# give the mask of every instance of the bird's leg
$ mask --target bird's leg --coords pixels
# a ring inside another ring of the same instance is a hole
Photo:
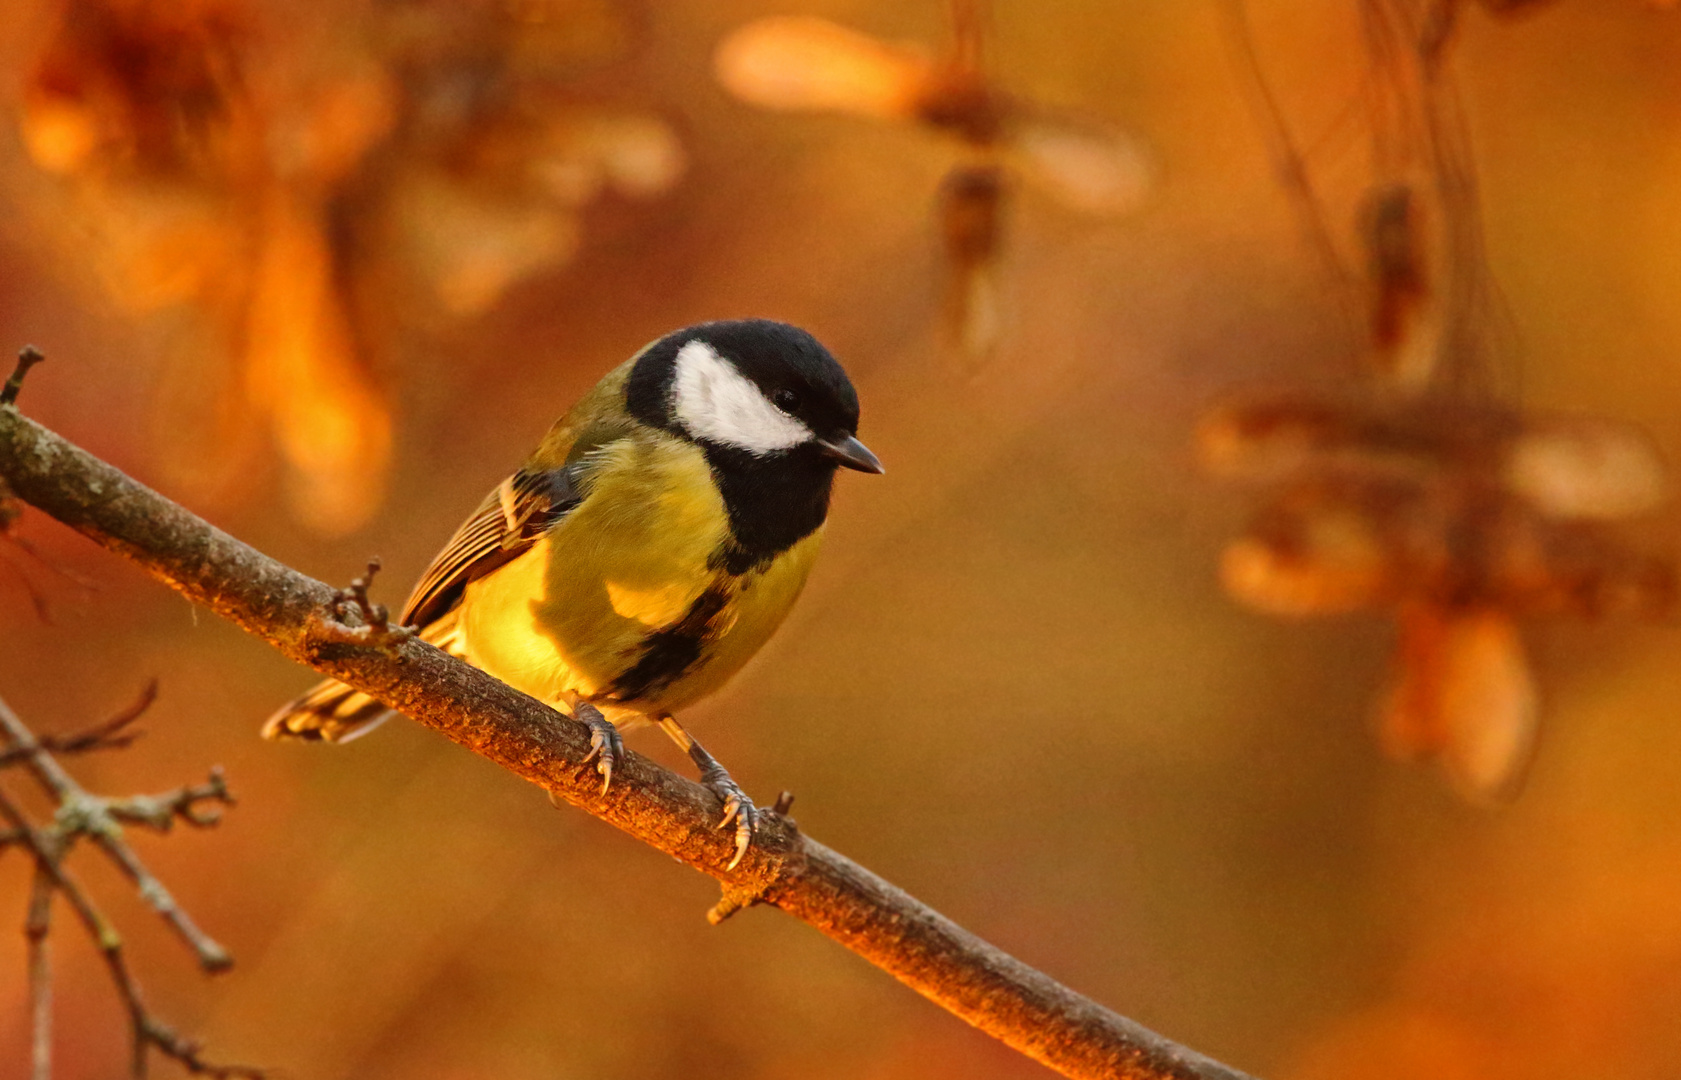
[[[583,759],[584,765],[595,760],[597,772],[604,778],[601,792],[604,796],[610,787],[615,764],[624,754],[624,747],[618,730],[595,706],[585,701],[575,700],[571,704],[574,719],[584,723],[590,730],[591,749]]]
[[[658,717],[659,726],[690,758],[700,770],[700,783],[717,796],[723,804],[723,815],[717,828],[723,828],[735,821],[736,853],[726,869],[735,869],[750,846],[758,815],[758,808],[723,767],[672,716]]]

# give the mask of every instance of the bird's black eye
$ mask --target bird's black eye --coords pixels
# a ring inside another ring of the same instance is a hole
[[[774,404],[783,412],[791,414],[797,410],[800,404],[800,396],[796,391],[786,388],[775,391],[772,398]]]

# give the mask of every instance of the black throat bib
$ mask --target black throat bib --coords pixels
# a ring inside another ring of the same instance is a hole
[[[814,444],[803,444],[787,452],[761,457],[735,448],[701,442],[728,512],[733,543],[722,553],[724,570],[739,575],[783,552],[816,530],[825,521],[837,465]]]

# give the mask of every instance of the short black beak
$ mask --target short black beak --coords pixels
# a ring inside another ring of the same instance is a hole
[[[837,460],[840,464],[858,471],[876,474],[883,474],[885,470],[878,458],[854,436],[846,435],[838,438],[817,440],[825,454]]]

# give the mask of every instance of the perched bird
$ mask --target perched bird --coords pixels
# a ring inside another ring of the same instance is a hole
[[[811,334],[767,319],[705,323],[665,335],[612,372],[552,427],[526,462],[492,491],[437,555],[410,595],[399,619],[426,640],[588,724],[605,791],[622,748],[617,728],[652,721],[686,751],[725,806],[720,827],[736,822],[737,862],[751,840],[757,811],[750,799],[672,714],[720,688],[764,644],[791,608],[815,560],[837,466],[881,474],[881,462],[856,437],[860,406],[842,366]],[[264,736],[345,742],[392,715],[384,704],[342,683],[328,680],[278,711],[264,725]]]

